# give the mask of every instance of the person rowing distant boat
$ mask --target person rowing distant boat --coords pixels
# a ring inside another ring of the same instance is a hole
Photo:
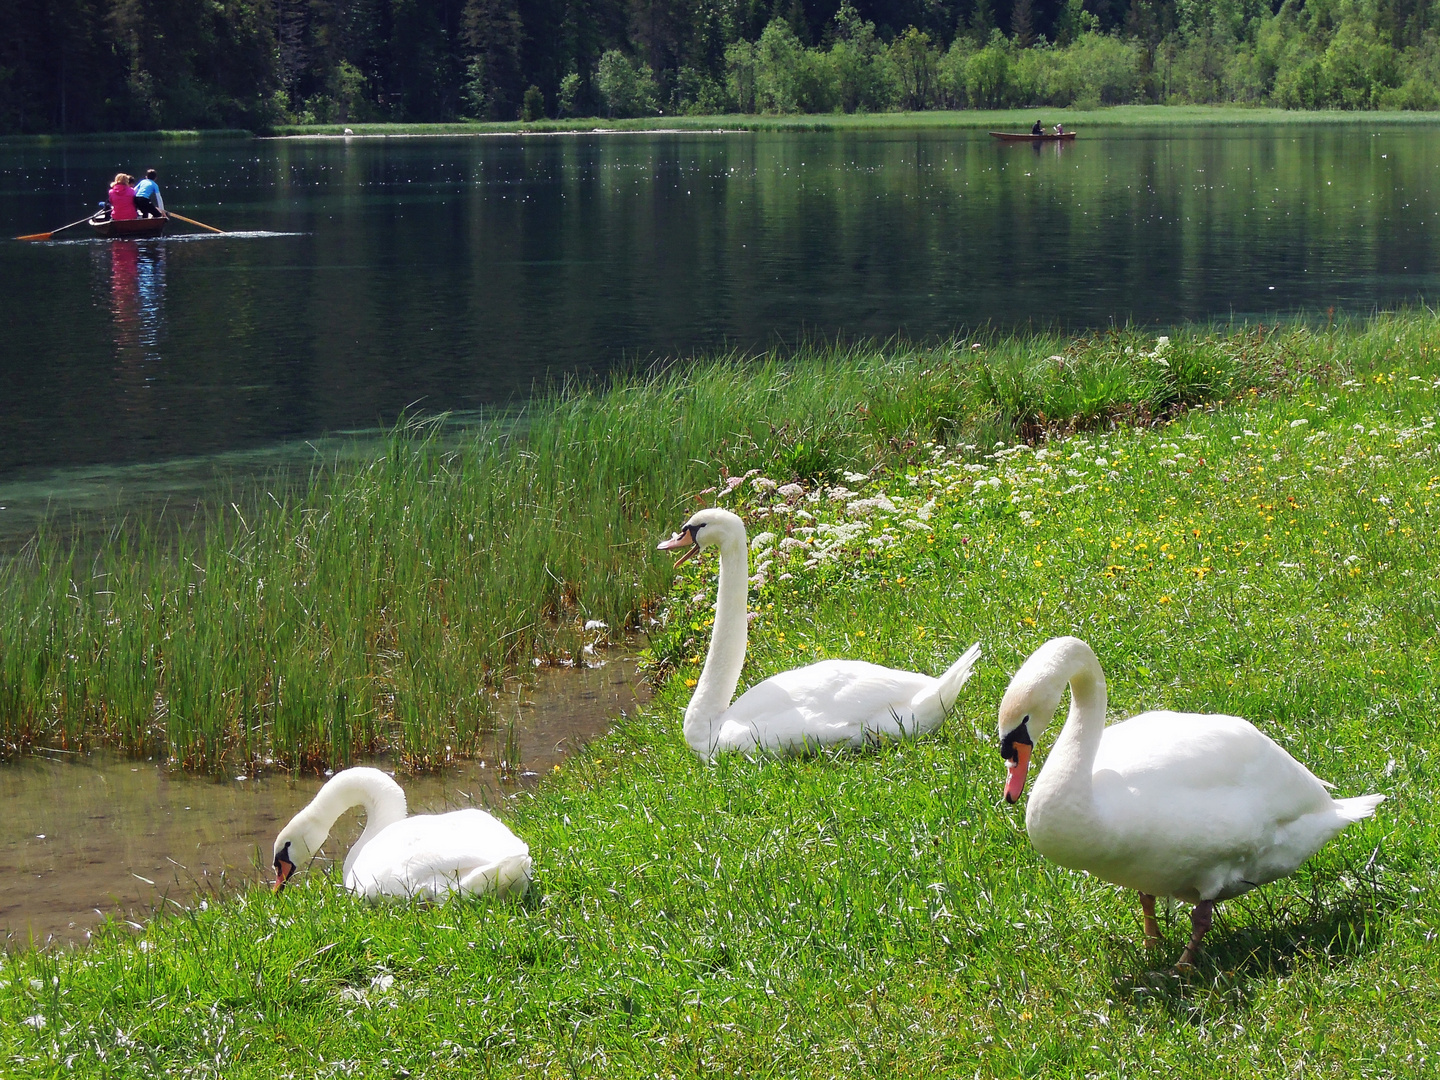
[[[1034,124],[1031,131],[1031,135],[1036,136],[1042,136],[1045,134],[1042,122],[1037,119]]]

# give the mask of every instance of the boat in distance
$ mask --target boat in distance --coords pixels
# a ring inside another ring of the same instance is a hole
[[[989,134],[993,137],[1003,141],[1018,142],[1041,142],[1071,140],[1075,139],[1077,132],[1073,131],[1068,131],[1060,133],[1046,133],[1038,135],[1031,133],[1013,133],[990,131]]]
[[[94,230],[94,235],[103,238],[151,237],[164,234],[167,224],[166,217],[141,218],[124,220],[116,220],[97,214],[90,219],[89,223]]]

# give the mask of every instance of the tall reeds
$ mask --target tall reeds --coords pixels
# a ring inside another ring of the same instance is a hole
[[[180,527],[158,520],[128,522],[87,546],[49,526],[0,571],[0,745],[12,755],[29,747],[107,745],[214,773],[268,764],[316,767],[387,749],[421,768],[467,753],[490,724],[499,682],[533,662],[580,655],[585,621],[600,620],[617,633],[635,626],[671,581],[667,561],[652,550],[718,476],[757,468],[778,480],[904,465],[926,439],[990,445],[1055,429],[1162,416],[1175,409],[1327,377],[1359,356],[1362,366],[1398,334],[1434,336],[1436,319],[1426,312],[1330,330],[1177,334],[1167,345],[1131,331],[1086,338],[984,336],[936,346],[814,346],[790,355],[730,356],[616,378],[602,388],[566,387],[540,397],[516,420],[447,433],[441,421],[403,421],[368,459],[318,464],[304,481],[259,486]]]

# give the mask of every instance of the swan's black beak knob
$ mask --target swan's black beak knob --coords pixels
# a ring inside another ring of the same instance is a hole
[[[280,854],[275,857],[274,868],[276,872],[276,880],[273,887],[273,891],[278,894],[282,891],[286,883],[296,870],[296,864],[288,858],[289,844],[287,843]]]

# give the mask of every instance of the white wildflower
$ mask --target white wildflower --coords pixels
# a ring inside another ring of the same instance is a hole
[[[876,510],[892,513],[896,512],[896,506],[885,493],[879,493],[869,498],[853,500],[846,505],[846,512],[853,516],[865,516]]]
[[[765,477],[756,477],[751,482],[752,487],[757,490],[763,492],[775,490],[778,486],[776,482]]]
[[[777,488],[777,494],[789,499],[797,498],[804,494],[804,490],[803,486],[797,483],[788,483]]]
[[[751,539],[749,547],[752,552],[755,552],[770,546],[776,542],[777,538],[775,533],[766,531],[758,534]]]

